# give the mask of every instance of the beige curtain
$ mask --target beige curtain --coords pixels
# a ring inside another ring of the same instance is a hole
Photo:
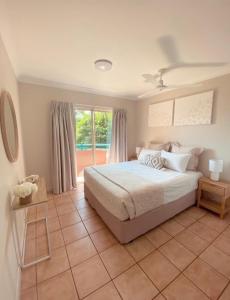
[[[51,142],[52,146],[51,159],[52,177],[53,191],[56,195],[70,190],[76,187],[76,180],[75,147],[74,122],[74,113],[73,106],[71,103],[53,102],[51,104]]]
[[[112,133],[112,140],[110,157],[110,161],[113,162],[120,162],[127,161],[127,119],[126,112],[123,110],[116,110],[113,112]]]

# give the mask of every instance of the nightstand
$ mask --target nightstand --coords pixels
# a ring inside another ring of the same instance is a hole
[[[137,156],[134,155],[130,157],[129,158],[128,160],[130,161],[135,160],[137,160]]]
[[[208,209],[220,215],[220,218],[223,219],[225,214],[230,210],[230,183],[223,182],[219,181],[212,181],[211,179],[204,177],[203,177],[199,179],[199,183],[197,199],[197,207],[203,207]],[[210,194],[218,199],[216,200],[218,201],[212,200],[207,196],[207,195]],[[206,196],[204,192],[208,192]]]

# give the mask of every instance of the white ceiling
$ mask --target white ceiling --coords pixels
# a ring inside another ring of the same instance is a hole
[[[136,99],[137,95],[147,91],[153,87],[151,83],[144,83],[141,74],[155,72],[158,68],[167,67],[170,63],[166,55],[162,51],[159,45],[159,38],[167,36],[173,41],[176,47],[181,61],[190,62],[230,62],[230,0],[67,0],[0,0],[0,28],[2,37],[16,73],[19,80],[69,87],[99,93]],[[165,75],[165,80],[170,84],[182,84],[191,83],[216,76],[220,74],[230,73],[230,66],[216,68],[189,68],[173,70]],[[111,71],[103,73],[94,69],[94,60],[103,58],[108,59],[114,63]]]

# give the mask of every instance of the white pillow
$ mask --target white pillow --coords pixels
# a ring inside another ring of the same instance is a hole
[[[185,172],[190,158],[191,158],[191,154],[182,154],[166,152],[167,151],[162,150],[161,153],[161,157],[165,159],[165,167],[182,173]]]
[[[189,146],[184,147],[186,146],[173,145],[171,151],[171,152],[176,153],[184,153],[191,154],[191,157],[188,163],[187,169],[190,170],[196,171],[198,167],[199,163],[199,157],[202,153],[204,150],[204,148],[200,147],[193,146],[187,147]]]
[[[143,148],[140,153],[138,157],[138,161],[139,160],[143,162],[145,161],[145,159],[146,155],[159,156],[161,155],[161,151],[151,150],[152,149]]]

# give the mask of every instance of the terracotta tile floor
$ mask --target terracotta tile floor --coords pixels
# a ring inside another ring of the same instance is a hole
[[[193,207],[189,209],[126,245],[121,245],[90,206],[84,198],[83,185],[79,184],[77,191],[66,193],[60,196],[49,195],[48,210],[48,221],[52,254],[52,258],[22,271],[21,294],[21,300],[75,300],[79,299],[92,300],[166,300],[192,300],[215,299],[226,300],[230,299],[230,217],[221,220],[215,215],[204,210]],[[28,231],[26,245],[26,262],[47,253],[47,241],[44,223],[41,222],[35,226],[30,226]],[[29,211],[28,218],[44,215],[44,207]]]

